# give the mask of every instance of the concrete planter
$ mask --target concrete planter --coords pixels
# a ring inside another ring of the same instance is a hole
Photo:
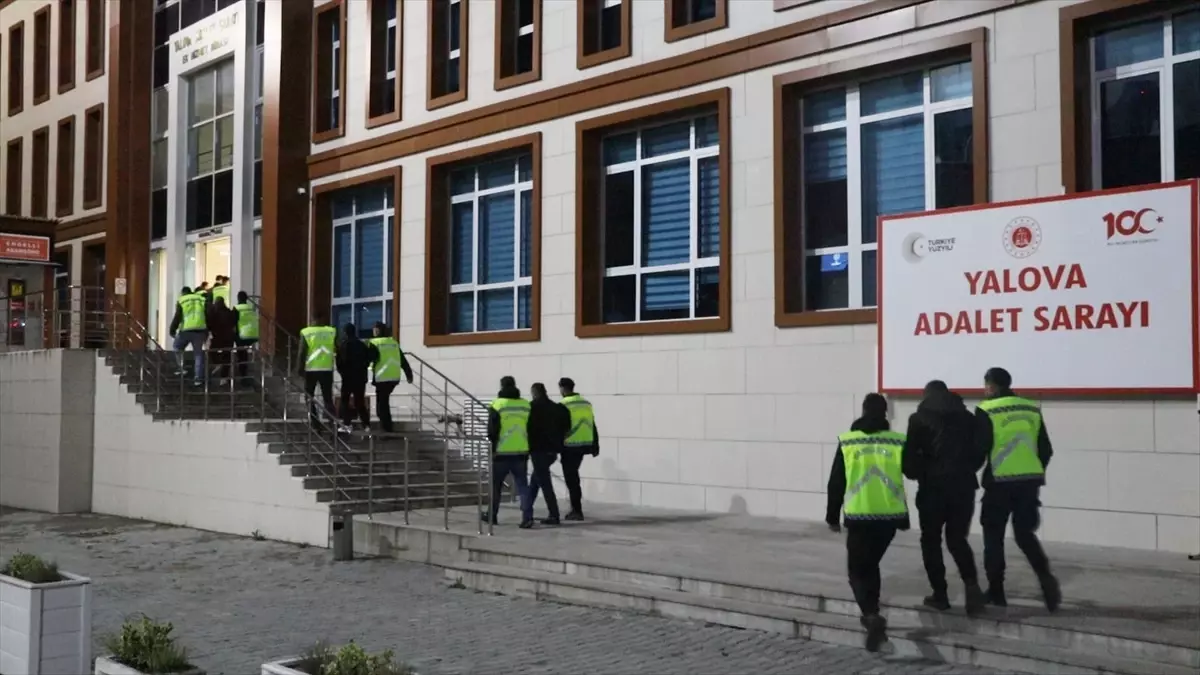
[[[108,657],[97,657],[95,664],[94,675],[156,675],[158,674],[145,673],[117,662]],[[173,674],[171,675],[204,675],[204,671],[197,668],[193,668],[189,670]]]
[[[86,673],[91,667],[91,630],[92,624],[90,579],[61,571],[64,580],[42,584],[35,584],[0,574],[0,661],[0,671],[6,675],[55,675],[63,673]]]
[[[291,657],[262,664],[261,675],[315,675],[295,669],[303,659],[300,657]],[[417,675],[414,670],[412,675]]]

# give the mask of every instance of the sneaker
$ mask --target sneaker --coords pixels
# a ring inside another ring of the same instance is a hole
[[[1060,585],[1057,579],[1051,574],[1047,574],[1040,578],[1044,601],[1048,611],[1055,612],[1061,604],[1062,598]]]
[[[578,511],[570,511],[564,518],[564,520],[571,521],[583,521],[584,517],[582,513]]]
[[[533,518],[528,520],[525,520],[520,523],[519,526],[520,529],[532,529],[534,526],[534,522]]]
[[[860,622],[866,630],[865,648],[871,652],[878,652],[883,643],[887,641],[886,630],[887,624],[885,619],[878,614],[872,614],[861,617]]]
[[[485,512],[481,512],[480,517],[483,522],[489,522],[489,516],[488,511],[483,511]],[[493,517],[490,520],[492,525],[498,524],[497,518]]]
[[[940,592],[936,592],[924,598],[923,604],[928,607],[941,611],[949,610],[951,606],[945,591]]]
[[[192,383],[194,387],[203,387],[204,385],[204,381],[200,379],[194,379]]]
[[[343,424],[339,424],[337,428],[338,433],[344,434],[348,434],[352,433],[353,429],[351,426]]]
[[[540,521],[542,525],[554,526],[560,525],[560,519],[556,517],[550,517],[543,519]]]
[[[965,583],[965,605],[968,616],[977,616],[983,612],[987,603],[987,598],[977,582]]]
[[[993,584],[989,586],[989,588],[986,593],[986,603],[998,607],[1007,607],[1006,595],[1003,586]]]

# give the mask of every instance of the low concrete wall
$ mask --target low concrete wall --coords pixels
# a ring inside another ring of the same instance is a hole
[[[0,353],[0,505],[58,513],[90,511],[92,504],[93,444],[96,356],[94,351],[57,349]]]

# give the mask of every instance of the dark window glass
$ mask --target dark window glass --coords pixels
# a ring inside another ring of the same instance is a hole
[[[1175,180],[1200,177],[1200,59],[1174,65],[1174,90],[1173,94],[1175,137]]]
[[[1160,182],[1161,178],[1161,159],[1159,81],[1157,72],[1106,82],[1101,85],[1100,95],[1101,117],[1101,183],[1100,188],[1112,188]]]
[[[935,152],[935,181],[936,209],[968,205],[974,203],[973,178],[973,156],[972,109],[965,109],[935,115],[934,122]]]
[[[262,214],[262,205],[263,201],[262,190],[262,160],[254,162],[253,190],[254,188],[253,211],[253,215],[259,218]]]
[[[843,309],[849,307],[849,267],[847,253],[833,253],[820,255],[810,255],[806,257],[804,266],[805,280],[805,309],[810,310]]]
[[[166,188],[152,191],[151,200],[151,233],[152,239],[161,239],[166,237],[167,233],[167,200],[168,192]]]
[[[189,181],[187,186],[186,231],[192,231],[209,227],[213,225],[213,175],[203,177]]]
[[[264,44],[265,18],[265,4],[264,0],[258,0],[256,4],[256,45],[260,45]]]
[[[224,171],[214,175],[213,214],[213,225],[224,225],[232,222],[233,194],[233,171]]]
[[[610,323],[632,322],[636,320],[636,277],[632,275],[615,277],[605,277],[603,284],[603,322]]]
[[[803,187],[804,229],[804,245],[807,250],[848,245],[848,201],[846,139],[844,129],[821,132],[806,134],[803,141],[804,183]]]
[[[601,9],[600,34],[600,51],[617,48],[621,45],[621,29],[623,4],[608,6]]]
[[[630,171],[605,176],[605,230],[604,234],[605,268],[611,268],[634,264],[634,173]]]
[[[152,84],[153,88],[158,88],[166,85],[169,81],[169,69],[170,49],[170,45],[164,45],[154,49],[153,56],[153,69]]]

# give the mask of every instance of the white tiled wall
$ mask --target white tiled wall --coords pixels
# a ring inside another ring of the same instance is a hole
[[[423,349],[425,221],[425,155],[412,156],[322,180],[327,181],[403,164],[400,340],[470,390],[484,396],[493,396],[498,378],[512,373],[525,391],[534,380],[551,384],[567,374],[596,407],[603,449],[599,458],[584,461],[585,493],[591,500],[811,519],[824,518],[824,490],[838,434],[848,426],[875,380],[875,326],[776,329],[773,320],[772,75],[983,26],[989,29],[992,187],[995,200],[1052,195],[1060,192],[1057,11],[1067,2],[1036,3],[863,46],[814,56],[693,89],[556,120],[536,128],[543,134],[542,215],[542,340],[538,343]],[[731,88],[732,104],[733,329],[728,334],[582,339],[575,338],[574,216],[575,192],[574,124],[580,120],[718,87]],[[1057,450],[1044,494],[1044,536],[1052,540],[1195,552],[1200,550],[1200,430],[1195,401],[1050,401],[1045,404],[1047,425]],[[436,155],[532,132],[522,129],[437,150]],[[750,6],[770,3],[733,1],[733,22],[749,21]],[[916,404],[905,400],[896,403],[895,418],[901,427]],[[660,12],[661,2],[636,2],[637,12]],[[635,19],[635,32],[644,40],[655,31]],[[472,8],[472,27],[486,13]]]

